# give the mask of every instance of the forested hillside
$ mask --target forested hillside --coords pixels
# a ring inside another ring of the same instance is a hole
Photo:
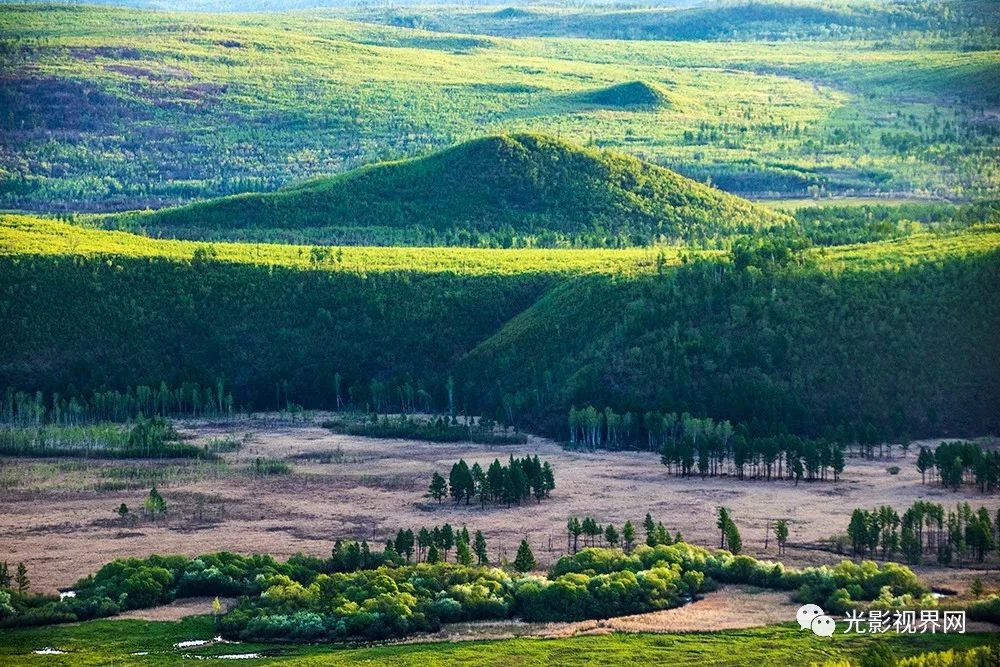
[[[459,366],[465,376],[498,378],[493,400],[516,406],[517,413],[542,421],[550,432],[565,429],[565,406],[595,404],[641,415],[649,410],[685,412],[748,424],[752,433],[771,435],[787,432],[835,437],[874,428],[879,437],[940,433],[968,434],[997,428],[998,372],[1000,300],[991,295],[1000,276],[1000,253],[987,236],[971,234],[958,246],[953,239],[937,248],[925,238],[919,252],[915,241],[835,251],[823,250],[790,258],[785,266],[772,264],[767,251],[729,264],[712,261],[697,262],[660,275],[615,281],[586,278],[559,286],[464,358]]]
[[[6,217],[0,273],[0,316],[8,325],[0,351],[0,385],[31,391],[88,392],[105,385],[123,390],[140,385],[224,382],[239,405],[261,409],[292,402],[311,407],[335,406],[335,378],[340,375],[350,401],[359,409],[390,409],[404,393],[422,389],[443,410],[448,376],[454,376],[456,411],[493,414],[503,421],[565,437],[565,412],[572,403],[606,405],[622,410],[684,411],[747,424],[756,432],[820,433],[845,424],[868,424],[886,434],[978,433],[997,428],[995,406],[1000,395],[996,330],[1000,323],[1000,302],[992,286],[998,284],[1000,232],[991,228],[848,248],[795,251],[776,242],[737,245],[730,254],[688,252],[657,255],[649,251],[519,251],[494,258],[489,250],[360,249],[314,260],[307,249],[276,254],[267,246],[185,244],[57,225],[63,246],[41,242],[53,222]],[[548,266],[546,253],[570,252],[578,277]],[[453,253],[443,268],[424,258]],[[363,268],[365,253],[390,257]],[[93,239],[108,237],[103,254]],[[409,269],[390,260],[409,257]],[[495,265],[481,271],[486,254]]]
[[[424,158],[367,166],[338,177],[317,179],[270,194],[243,194],[150,213],[122,215],[111,223],[145,230],[148,234],[198,238],[220,233],[232,238],[301,233],[317,243],[351,239],[354,243],[387,244],[409,232],[411,240],[454,245],[478,245],[477,240],[504,237],[507,246],[513,236],[532,237],[538,245],[645,245],[657,242],[697,242],[791,224],[787,216],[714,189],[628,155],[594,151],[543,135],[515,134],[476,139]]]

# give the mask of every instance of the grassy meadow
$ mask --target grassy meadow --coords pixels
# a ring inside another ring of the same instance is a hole
[[[190,617],[180,622],[155,622],[131,620],[92,621],[70,627],[6,630],[0,654],[5,664],[15,666],[44,663],[51,665],[175,665],[181,655],[200,660],[222,655],[258,654],[258,659],[237,660],[251,664],[269,664],[302,667],[317,665],[449,665],[471,663],[479,665],[557,665],[618,664],[629,661],[668,661],[675,665],[740,667],[775,663],[803,665],[837,659],[856,659],[874,642],[884,643],[901,657],[929,651],[966,648],[986,644],[989,638],[986,634],[896,636],[839,635],[824,641],[790,624],[748,630],[665,635],[620,633],[559,639],[517,639],[494,641],[435,642],[353,648],[340,648],[309,645],[228,644],[182,649],[174,648],[176,643],[215,636],[211,617]],[[66,652],[62,655],[35,656],[32,651],[48,647]]]
[[[157,207],[215,195],[271,189],[318,174],[333,174],[378,160],[420,155],[488,132],[539,131],[597,147],[622,150],[739,194],[797,196],[825,193],[919,193],[964,199],[997,194],[995,91],[999,89],[997,51],[970,51],[945,43],[921,50],[860,42],[737,41],[724,43],[548,38],[515,39],[450,34],[351,22],[325,11],[269,14],[176,14],[108,8],[1,5],[0,66],[8,81],[0,92],[0,124],[13,151],[0,152],[0,207],[42,210],[114,210]],[[664,91],[652,107],[608,97],[601,91],[634,81]]]

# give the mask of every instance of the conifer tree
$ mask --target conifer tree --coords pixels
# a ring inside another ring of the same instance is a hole
[[[446,480],[438,473],[434,471],[429,487],[429,494],[440,504],[443,498],[448,495],[448,485]]]
[[[30,585],[30,581],[27,572],[27,568],[23,562],[19,562],[16,571],[14,578],[14,582],[16,585],[18,593],[22,595],[26,594]]]
[[[489,562],[487,552],[487,545],[485,537],[481,531],[477,530],[475,534],[473,548],[479,565],[487,565]]]
[[[523,539],[519,545],[514,564],[514,568],[520,572],[528,572],[534,570],[537,565],[535,558],[527,541]]]
[[[622,537],[623,547],[626,554],[631,554],[635,539],[635,530],[630,520],[627,520],[622,529]]]

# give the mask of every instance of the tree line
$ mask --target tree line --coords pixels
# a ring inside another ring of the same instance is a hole
[[[505,466],[497,458],[485,469],[477,462],[471,467],[462,459],[452,465],[447,481],[439,472],[434,472],[427,493],[439,503],[449,494],[456,504],[464,501],[466,505],[476,498],[483,508],[488,504],[519,504],[533,497],[538,504],[555,489],[554,470],[548,461],[541,461],[537,455],[517,459],[511,454]]]
[[[710,417],[698,418],[685,413],[647,411],[641,420],[632,412],[616,413],[610,406],[601,411],[591,406],[580,409],[571,406],[568,417],[570,446],[608,449],[641,448],[660,453],[661,461],[671,473],[681,476],[713,477],[726,474],[742,479],[783,479],[799,481],[838,480],[845,467],[845,458],[842,446],[828,440],[804,438],[791,434],[760,437],[752,437],[744,423],[735,427],[727,420],[717,422]]]
[[[994,518],[985,506],[976,511],[967,503],[962,503],[948,511],[943,505],[921,500],[916,502],[901,514],[891,506],[884,505],[872,510],[857,508],[852,512],[847,531],[854,557],[877,557],[886,560],[900,559],[911,564],[919,564],[932,559],[942,565],[966,561],[982,562],[1000,546],[1000,509]]]
[[[42,391],[27,392],[8,387],[0,400],[0,423],[23,427],[47,425],[77,426],[91,423],[132,421],[142,418],[150,419],[159,417],[218,418],[234,416],[234,398],[221,378],[211,385],[201,385],[191,382],[184,382],[173,387],[162,381],[158,386],[140,385],[121,391],[114,389],[102,389],[87,393],[74,391],[70,395],[60,392],[47,393]]]

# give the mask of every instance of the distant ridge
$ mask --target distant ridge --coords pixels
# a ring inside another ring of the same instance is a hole
[[[789,217],[686,178],[670,170],[624,154],[600,152],[536,133],[481,137],[420,158],[374,164],[338,176],[317,178],[273,193],[236,195],[150,213],[129,214],[129,220],[152,233],[171,234],[174,230],[304,229],[315,228],[410,228],[416,226],[441,232],[460,230],[490,232],[504,229],[519,233],[605,234],[631,238],[695,239],[747,232],[788,223]]]

